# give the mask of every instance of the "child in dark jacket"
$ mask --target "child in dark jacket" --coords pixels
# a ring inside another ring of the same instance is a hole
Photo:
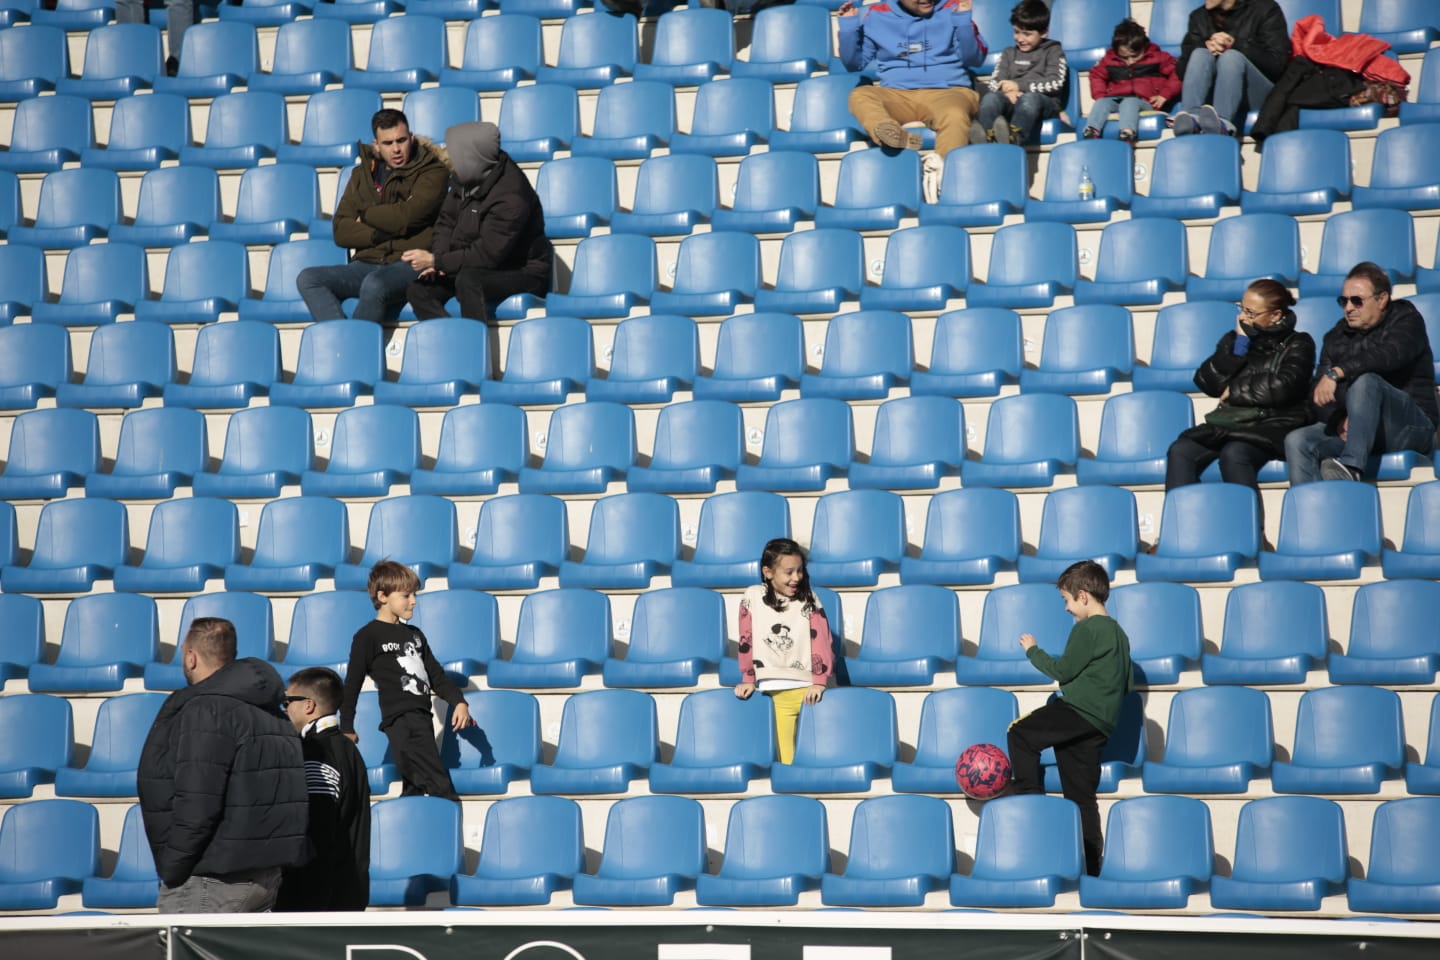
[[[1119,115],[1119,139],[1134,145],[1138,138],[1138,120],[1142,108],[1164,110],[1169,103],[1180,96],[1182,83],[1177,73],[1175,58],[1150,41],[1143,28],[1133,19],[1124,19],[1114,29],[1111,47],[1096,67],[1089,71],[1091,94],[1093,101],[1082,135],[1085,139],[1099,138],[1112,112]]]

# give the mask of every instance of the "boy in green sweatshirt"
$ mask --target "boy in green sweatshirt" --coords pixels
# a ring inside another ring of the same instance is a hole
[[[1019,641],[1032,665],[1060,683],[1060,697],[1013,722],[1008,731],[1008,751],[1014,774],[1014,794],[1044,793],[1039,753],[1053,746],[1064,797],[1079,806],[1087,873],[1095,877],[1100,871],[1103,842],[1096,792],[1099,782],[1101,753],[1118,720],[1123,699],[1134,688],[1128,636],[1104,608],[1111,587],[1105,570],[1089,559],[1069,566],[1056,583],[1068,611],[1077,621],[1058,660],[1039,647],[1033,635],[1022,634]]]

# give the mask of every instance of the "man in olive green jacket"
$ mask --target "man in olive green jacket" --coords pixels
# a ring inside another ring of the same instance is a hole
[[[358,297],[354,318],[393,324],[404,305],[407,286],[417,277],[415,269],[401,258],[406,250],[428,250],[432,241],[432,228],[445,196],[450,172],[441,149],[411,133],[405,115],[399,110],[381,109],[372,118],[373,143],[360,145],[360,163],[353,170],[333,218],[334,243],[352,250],[349,262],[342,266],[310,267],[299,272],[296,285],[314,320],[343,318],[342,299]]]

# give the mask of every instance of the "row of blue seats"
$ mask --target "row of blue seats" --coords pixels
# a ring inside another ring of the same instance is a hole
[[[1103,868],[1099,877],[1084,876],[1078,809],[1066,799],[1021,795],[990,801],[980,811],[975,853],[968,873],[958,873],[952,809],[938,797],[882,797],[863,800],[854,811],[844,870],[834,871],[825,806],[813,797],[769,796],[740,800],[729,809],[723,862],[715,873],[709,870],[704,810],[696,800],[676,796],[621,799],[610,807],[598,869],[585,873],[586,851],[580,806],[571,799],[521,796],[488,807],[476,868],[466,873],[461,807],[439,798],[411,797],[376,802],[371,811],[370,906],[423,906],[431,894],[446,894],[455,905],[502,907],[549,904],[556,890],[571,890],[573,903],[600,906],[671,905],[677,892],[690,889],[701,906],[794,906],[803,892],[817,890],[827,906],[921,906],[931,890],[948,890],[951,904],[972,907],[1050,907],[1061,892],[1077,891],[1085,907],[1116,909],[1186,908],[1194,894],[1208,893],[1210,906],[1263,911],[1313,911],[1342,891],[1356,912],[1433,913],[1440,909],[1440,872],[1427,851],[1440,840],[1440,799],[1412,798],[1381,803],[1374,811],[1367,872],[1352,877],[1344,817],[1336,802],[1311,796],[1253,799],[1239,811],[1234,861],[1228,873],[1217,872],[1210,811],[1202,801],[1186,797],[1140,797],[1118,801],[1109,810]],[[12,853],[0,882],[0,904],[9,909],[54,909],[61,895],[78,893],[88,908],[153,907],[159,884],[137,805],[127,810],[114,869],[101,877],[99,816],[88,803],[47,799],[10,808],[0,823],[0,849]]]

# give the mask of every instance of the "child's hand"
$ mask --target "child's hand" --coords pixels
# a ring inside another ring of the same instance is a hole
[[[1019,641],[1020,645],[1026,652],[1037,645],[1037,641],[1033,635],[1026,633],[1020,636]]]
[[[451,726],[454,731],[458,732],[472,725],[473,721],[469,712],[468,705],[464,702],[460,702],[455,708],[452,714],[451,721]]]
[[[837,10],[838,16],[845,17],[858,15],[859,11],[858,5],[851,0],[845,0]]]
[[[736,697],[743,700],[749,698],[755,691],[756,685],[752,683],[741,683],[734,688],[734,692]]]
[[[359,739],[358,734],[353,732],[344,734],[352,743],[358,743]]]
[[[818,685],[811,685],[805,692],[803,699],[805,703],[810,704],[818,703],[822,698],[826,686],[817,684]]]
[[[1159,110],[1163,109],[1167,99],[1162,95],[1157,94],[1147,99],[1147,101],[1152,108]]]
[[[1014,97],[1018,97],[1021,92],[1017,82],[1013,80],[1002,80],[999,85],[999,90],[1008,96],[1012,96],[1012,103]]]

